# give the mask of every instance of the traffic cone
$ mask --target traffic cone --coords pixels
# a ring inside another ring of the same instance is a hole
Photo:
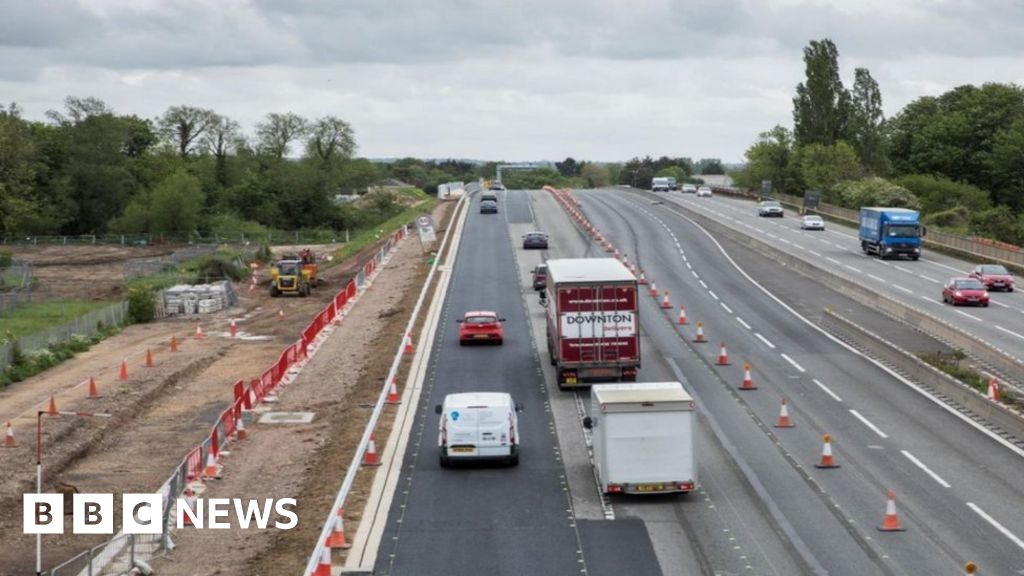
[[[237,336],[237,328],[236,321],[235,319],[231,319],[229,327],[229,333],[232,338],[233,338]]]
[[[751,365],[748,363],[744,363],[744,378],[741,384],[740,390],[757,390],[757,386],[754,385],[752,381],[751,369]]]
[[[119,374],[119,379],[123,381],[128,380],[128,372],[126,359],[123,359],[120,367]]]
[[[650,284],[649,293],[651,297],[657,298],[658,294],[656,283],[652,280]]]
[[[679,325],[687,325],[688,321],[686,316],[685,307],[681,305],[679,313],[678,322]]]
[[[831,447],[832,438],[830,434],[825,434],[823,437],[823,448],[821,460],[818,464],[814,465],[818,468],[826,469],[839,467],[839,465],[834,462]]]
[[[50,415],[58,415],[58,410],[56,405],[54,396],[51,395],[46,413]]]
[[[968,561],[964,566],[965,575],[969,576],[975,574],[977,571],[977,566],[974,562]]]
[[[899,518],[896,512],[895,503],[895,494],[892,490],[888,490],[886,495],[887,499],[885,516],[882,525],[878,527],[878,530],[887,532],[896,531],[905,531],[906,529],[901,526]]]
[[[6,430],[4,442],[3,446],[6,448],[12,448],[17,446],[15,438],[13,429],[9,421],[6,424]]]
[[[796,426],[791,420],[788,413],[787,402],[785,398],[782,398],[781,405],[780,414],[775,427],[780,428],[787,428]]]
[[[97,399],[101,397],[98,392],[98,388],[94,378],[90,377],[89,379],[88,396],[89,399]]]
[[[344,529],[343,517],[344,513],[342,509],[339,508],[336,516],[333,530],[327,541],[327,546],[333,549],[348,549],[353,546],[347,542]]]
[[[641,269],[639,276],[638,284],[641,285],[647,285],[648,283],[645,276],[645,274]]]
[[[239,417],[237,421],[235,432],[236,432],[236,438],[238,441],[245,440],[247,436],[247,434],[244,423],[244,418]]]
[[[221,479],[221,467],[217,462],[212,452],[209,452],[207,456],[205,469],[203,475],[204,476],[209,479]]]
[[[997,379],[994,376],[990,381],[988,388],[988,399],[994,402],[999,402],[999,387]]]
[[[178,343],[175,335],[172,335],[171,338],[170,344],[170,348],[171,352],[178,352]]]
[[[720,347],[720,354],[716,364],[722,366],[731,365],[728,356],[725,344],[721,342]]]
[[[182,495],[191,510],[195,511],[195,496],[191,487],[187,485]],[[182,522],[183,526],[192,526],[194,525],[191,518],[188,514],[182,514]]]
[[[147,348],[146,350],[145,361],[145,367],[153,367],[154,365],[151,349]]]
[[[195,337],[197,340],[201,340],[205,338],[205,336],[202,330],[201,325],[197,324],[195,333]]]
[[[700,320],[697,323],[697,330],[696,335],[693,341],[697,343],[702,343],[706,342],[703,329],[703,324]]]
[[[410,335],[406,333],[405,337],[404,352],[406,354],[413,354],[415,350],[414,349]]]
[[[381,462],[377,453],[375,443],[375,436],[371,431],[371,434],[366,451],[365,450],[362,466],[379,466]]]
[[[394,377],[392,377],[390,385],[390,389],[386,399],[386,403],[391,405],[395,405],[400,404],[400,401],[398,393],[397,385]]]
[[[672,307],[670,303],[669,297],[669,293],[666,289],[660,306],[663,309],[669,309]]]
[[[279,309],[278,315],[278,319],[281,320],[283,320],[285,316],[283,311],[283,307],[282,309]]]
[[[613,257],[620,260],[621,262],[621,256],[618,249],[615,249],[613,253]]]
[[[330,552],[331,548],[325,545],[322,549],[320,559],[315,570],[313,571],[312,576],[331,576],[332,570],[332,564]]]

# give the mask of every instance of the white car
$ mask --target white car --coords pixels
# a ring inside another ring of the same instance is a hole
[[[438,443],[440,450],[440,466],[447,467],[455,461],[501,460],[512,466],[518,465],[519,449],[518,412],[522,412],[522,405],[514,403],[509,393],[489,392],[471,392],[446,395],[443,404],[435,405],[435,412],[440,415]]]
[[[758,217],[784,217],[784,207],[777,201],[762,201],[758,206]]]
[[[686,183],[682,185],[681,192],[684,193],[697,193],[697,187],[693,184]]]
[[[818,230],[825,231],[825,222],[820,216],[814,215],[806,215],[802,217],[800,227],[804,230]]]
[[[700,186],[696,192],[697,197],[712,197],[712,191],[710,187],[706,186]]]

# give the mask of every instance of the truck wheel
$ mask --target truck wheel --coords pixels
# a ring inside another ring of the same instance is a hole
[[[276,285],[277,284],[272,284],[270,290],[270,296],[273,297],[278,297],[280,293]]]
[[[919,260],[919,256],[915,255],[910,258],[914,261],[918,261]]]
[[[518,466],[519,462],[519,456],[518,452],[516,452],[510,456],[508,460],[508,465],[511,466]]]

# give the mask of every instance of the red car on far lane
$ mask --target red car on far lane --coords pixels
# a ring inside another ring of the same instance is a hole
[[[970,276],[979,280],[990,290],[1000,289],[1010,292],[1014,291],[1014,278],[1004,266],[998,265],[978,265],[971,271]]]
[[[506,320],[492,311],[471,311],[465,313],[463,318],[458,320],[461,325],[459,331],[459,345],[464,345],[471,342],[493,342],[500,346],[503,342],[503,328],[501,323]]]
[[[954,305],[969,304],[977,305],[989,307],[989,295],[983,283],[979,280],[975,278],[965,277],[957,277],[948,280],[943,289],[943,301]]]

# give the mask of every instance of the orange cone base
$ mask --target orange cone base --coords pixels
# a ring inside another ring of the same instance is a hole
[[[707,341],[703,336],[702,334],[699,334],[694,338],[693,342],[698,343],[706,343]]]
[[[752,381],[744,381],[739,388],[739,390],[744,391],[751,391],[756,390],[759,388],[753,384]]]
[[[774,427],[779,428],[790,428],[796,426],[788,416],[786,417],[780,417]]]
[[[838,468],[841,466],[833,462],[831,458],[827,459],[824,459],[814,466],[817,468],[822,469],[827,469]]]
[[[722,356],[720,356],[716,363],[716,365],[722,366],[726,366],[731,365],[730,360],[729,362],[728,357]]]
[[[906,531],[906,528],[902,527],[897,516],[889,516],[887,515],[882,526],[878,526],[877,529],[884,532],[899,532]]]

